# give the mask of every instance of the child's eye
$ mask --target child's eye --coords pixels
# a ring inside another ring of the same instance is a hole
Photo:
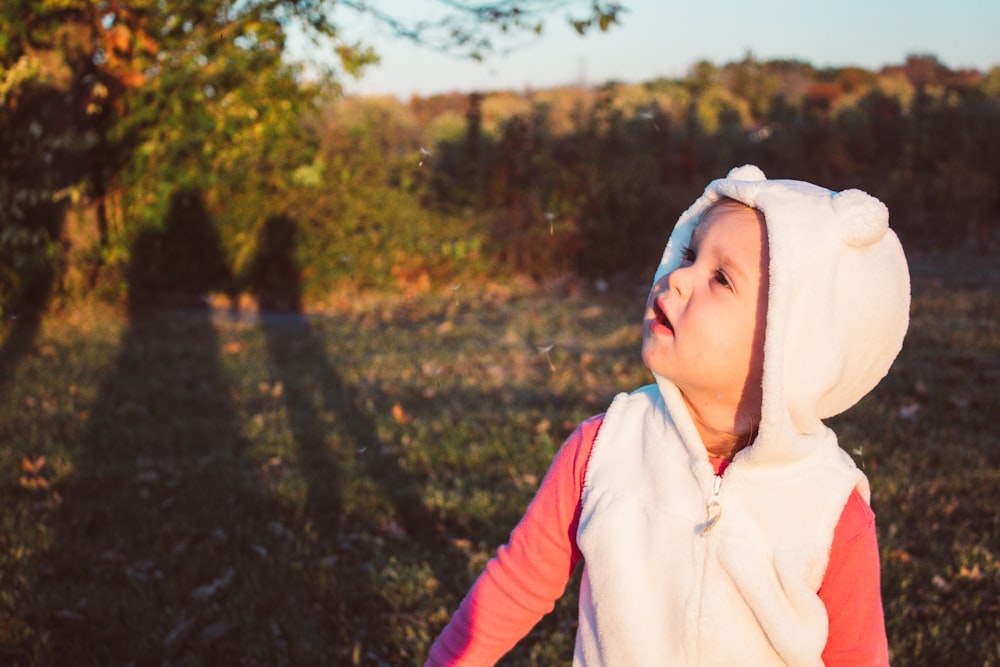
[[[682,262],[685,264],[692,264],[696,258],[696,254],[694,250],[691,246],[686,246],[682,249],[681,254]]]
[[[715,276],[715,280],[724,287],[728,289],[732,288],[727,276],[722,270],[717,270]]]

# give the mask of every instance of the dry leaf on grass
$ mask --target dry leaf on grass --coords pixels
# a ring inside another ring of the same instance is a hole
[[[412,417],[406,413],[400,404],[397,403],[392,406],[392,415],[397,424],[404,425],[411,423]]]
[[[47,480],[41,477],[20,476],[19,481],[21,487],[30,490],[47,490],[49,487]]]
[[[182,619],[168,634],[164,640],[164,651],[168,657],[174,657],[178,655],[184,647],[193,632],[195,625],[194,619]]]
[[[194,601],[199,602],[205,602],[215,597],[229,587],[235,577],[236,572],[233,568],[229,568],[225,572],[210,583],[205,585],[199,586],[192,591],[191,596]]]
[[[900,563],[905,564],[910,563],[913,559],[912,555],[908,553],[905,549],[897,548],[890,553],[890,558]]]
[[[26,457],[22,457],[21,468],[24,473],[19,479],[19,483],[22,488],[32,491],[43,490],[49,490],[49,484],[46,478],[42,476],[47,460],[45,456],[39,456],[32,460]]]
[[[383,518],[380,523],[384,533],[391,538],[398,541],[405,541],[409,539],[409,535],[404,527],[393,519],[385,519]]]
[[[899,410],[899,416],[906,421],[912,421],[916,420],[918,412],[920,411],[920,404],[915,401],[911,401],[902,405]]]
[[[934,588],[943,593],[949,593],[952,587],[942,576],[938,575],[934,575],[931,582]]]
[[[33,461],[26,457],[22,458],[22,470],[30,475],[39,475],[47,462],[46,456],[40,456],[33,460]]]

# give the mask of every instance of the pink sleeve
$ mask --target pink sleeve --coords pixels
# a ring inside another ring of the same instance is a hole
[[[818,594],[823,601],[829,618],[829,635],[822,657],[826,667],[880,667],[889,665],[888,648],[880,590],[880,570],[874,513],[856,490],[849,498],[835,530],[828,568]]]
[[[534,499],[513,531],[507,544],[499,548],[431,649],[426,665],[432,667],[448,665],[493,665],[535,626],[543,616],[553,609],[555,601],[562,596],[571,573],[582,557],[576,543],[583,477],[594,439],[603,417],[599,416],[590,419],[577,428],[558,452]]]

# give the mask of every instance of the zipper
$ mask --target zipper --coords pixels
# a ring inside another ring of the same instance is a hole
[[[692,610],[691,623],[688,628],[693,640],[694,655],[700,659],[703,641],[700,627],[704,609],[705,592],[706,582],[708,578],[709,564],[715,551],[710,539],[706,538],[701,547],[703,561],[701,565],[701,580],[698,593],[697,607]],[[705,522],[698,525],[699,533],[703,538],[715,527],[721,518],[722,510],[721,499],[722,475],[715,475],[713,479],[712,491],[707,504],[706,510],[707,514]]]
[[[709,532],[718,523],[721,518],[722,513],[721,496],[722,476],[717,474],[714,478],[712,494],[707,505],[707,519],[701,531],[703,535]]]

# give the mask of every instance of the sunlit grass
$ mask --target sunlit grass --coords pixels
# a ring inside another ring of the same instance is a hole
[[[593,295],[563,287],[543,289],[464,288],[369,300],[312,317],[282,316],[267,320],[217,311],[152,311],[131,317],[99,306],[47,316],[39,323],[9,321],[0,346],[0,665],[417,664],[474,578],[520,516],[560,443],[578,421],[603,409],[614,393],[649,381],[638,355],[641,292]],[[1000,665],[1000,465],[996,427],[1000,342],[997,278],[985,270],[953,281],[916,266],[913,326],[898,364],[876,392],[834,423],[842,442],[871,476],[882,549],[885,605],[894,665]],[[554,665],[569,661],[576,626],[573,585],[555,610],[504,663]]]

